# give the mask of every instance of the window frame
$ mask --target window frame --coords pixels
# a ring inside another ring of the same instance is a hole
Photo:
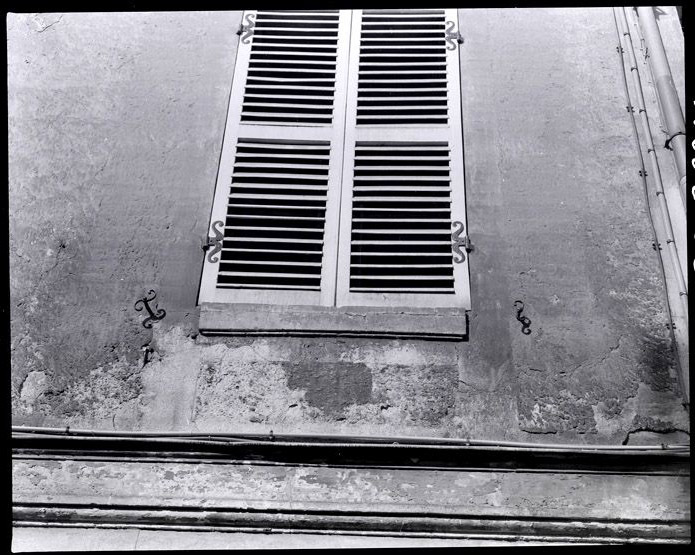
[[[209,263],[206,256],[198,299],[200,310],[200,333],[217,334],[358,335],[435,338],[460,340],[468,337],[467,311],[471,309],[468,255],[462,264],[453,263],[455,291],[453,295],[418,293],[396,293],[391,295],[349,292],[351,216],[353,151],[357,138],[384,142],[385,137],[423,141],[440,141],[447,135],[450,147],[451,169],[451,219],[461,221],[467,234],[463,156],[463,146],[458,48],[447,52],[448,112],[449,124],[443,127],[369,126],[358,131],[356,124],[357,65],[361,10],[340,10],[333,113],[333,127],[245,124],[241,122],[242,105],[252,46],[239,41],[210,223],[227,220],[227,203],[234,170],[236,145],[239,139],[282,140],[313,140],[330,142],[331,154],[324,234],[320,291],[216,288],[220,262]],[[453,21],[458,29],[457,9],[445,10],[445,21]],[[247,21],[257,11],[245,11],[242,16]],[[352,151],[347,148],[352,140]]]

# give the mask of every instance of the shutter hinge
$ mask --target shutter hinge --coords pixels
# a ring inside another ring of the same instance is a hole
[[[255,23],[252,18],[255,18],[255,14],[247,14],[246,17],[247,25],[240,24],[239,28],[236,33],[238,35],[243,35],[240,41],[244,44],[250,44],[250,38],[253,34],[253,28],[255,27]]]
[[[460,45],[464,43],[464,39],[460,33],[460,31],[454,31],[455,26],[455,22],[451,21],[448,21],[445,33],[445,38],[448,43],[447,50],[456,50],[457,44]]]
[[[460,237],[464,230],[464,224],[458,220],[451,223],[455,227],[459,226],[459,229],[455,230],[451,235],[452,241],[452,247],[454,254],[459,256],[458,259],[454,257],[454,263],[461,263],[465,261],[466,257],[461,248],[462,246],[465,251],[471,253],[474,249],[474,247],[467,235]]]
[[[211,227],[215,235],[214,237],[206,236],[202,245],[202,249],[206,251],[212,247],[212,249],[207,255],[208,262],[215,263],[219,261],[219,256],[216,258],[212,258],[222,250],[222,243],[224,236],[222,229],[217,229],[223,227],[223,222],[218,220],[212,223]]]

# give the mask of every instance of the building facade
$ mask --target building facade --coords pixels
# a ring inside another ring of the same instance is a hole
[[[454,480],[422,470],[406,500],[395,484],[411,479],[364,468],[348,479],[301,465],[283,472],[259,469],[249,490],[242,475],[220,477],[201,463],[190,481],[160,462],[136,471],[119,461],[97,471],[79,458],[63,458],[57,471],[41,458],[14,460],[18,542],[38,519],[31,503],[94,499],[65,476],[91,476],[106,497],[111,479],[140,485],[124,496],[136,507],[140,496],[209,508],[209,492],[282,511],[273,493],[293,480],[318,486],[299,491],[294,506],[315,515],[319,497],[332,499],[335,515],[360,498],[359,513],[393,506],[398,518],[414,502],[417,518],[440,518],[438,527],[415,523],[407,542],[446,541],[533,541],[535,527],[511,526],[515,518],[566,519],[588,513],[594,538],[683,541],[689,534],[688,474],[677,461],[645,463],[646,474],[633,479],[625,461],[603,475],[576,453],[590,446],[688,445],[687,316],[679,307],[678,267],[685,276],[685,210],[676,162],[664,142],[670,136],[644,47],[637,12],[594,8],[389,11],[9,14],[8,63],[12,414],[19,435],[44,427],[117,433],[159,432],[293,438],[409,438],[485,441],[534,451],[533,444],[565,445],[574,454],[539,491],[537,477],[468,469]],[[641,167],[649,136],[631,124],[639,106],[622,25],[628,30],[638,67],[670,221],[660,211],[654,172]],[[682,110],[683,102],[683,37],[675,7],[654,10]],[[441,518],[500,518],[501,528],[465,532]],[[243,526],[273,531],[299,525],[245,523],[240,516],[229,528],[243,544]],[[142,519],[121,514],[125,546]],[[579,538],[583,532],[543,530],[538,540]],[[374,525],[373,542],[394,538],[392,524]],[[206,539],[226,546],[230,538],[212,525]],[[255,533],[249,545],[276,541]],[[669,261],[671,242],[684,258]],[[215,231],[226,226],[219,253]],[[616,519],[602,532],[597,523],[609,517]]]

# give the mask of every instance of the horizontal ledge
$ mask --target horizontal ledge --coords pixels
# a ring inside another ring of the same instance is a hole
[[[448,340],[462,341],[468,339],[468,323],[466,311],[462,309],[450,308],[345,307],[336,307],[262,304],[258,303],[215,303],[205,302],[201,304],[199,326],[200,332],[205,335],[271,335],[381,337],[386,338]]]
[[[337,511],[312,514],[287,511],[200,510],[184,508],[140,508],[136,506],[112,508],[108,505],[96,506],[70,506],[50,505],[42,507],[17,504],[13,508],[13,518],[15,526],[65,525],[69,526],[130,527],[165,530],[174,529],[236,531],[261,530],[275,533],[304,531],[315,533],[340,533],[359,532],[377,535],[398,535],[408,537],[444,535],[448,537],[471,537],[492,539],[499,538],[520,540],[609,543],[629,540],[631,544],[670,541],[688,542],[690,535],[690,527],[688,521],[670,522],[624,522],[618,519],[614,522],[586,521],[580,522],[507,518],[493,519],[454,515],[446,519],[428,516],[423,506],[423,516],[368,515]]]

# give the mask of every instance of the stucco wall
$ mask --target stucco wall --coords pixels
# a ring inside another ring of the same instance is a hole
[[[462,91],[468,219],[475,249],[470,258],[473,307],[468,342],[282,337],[213,338],[198,336],[196,299],[203,257],[200,241],[207,229],[237,42],[238,12],[8,15],[8,42],[13,415],[15,423],[129,429],[174,429],[439,435],[589,442],[623,442],[631,432],[646,430],[683,438],[688,419],[679,402],[659,270],[646,215],[615,51],[616,37],[610,9],[464,10],[460,11]],[[168,315],[150,331],[132,304],[151,287]],[[533,334],[522,335],[513,302],[523,300]],[[143,345],[154,349],[145,362]]]

